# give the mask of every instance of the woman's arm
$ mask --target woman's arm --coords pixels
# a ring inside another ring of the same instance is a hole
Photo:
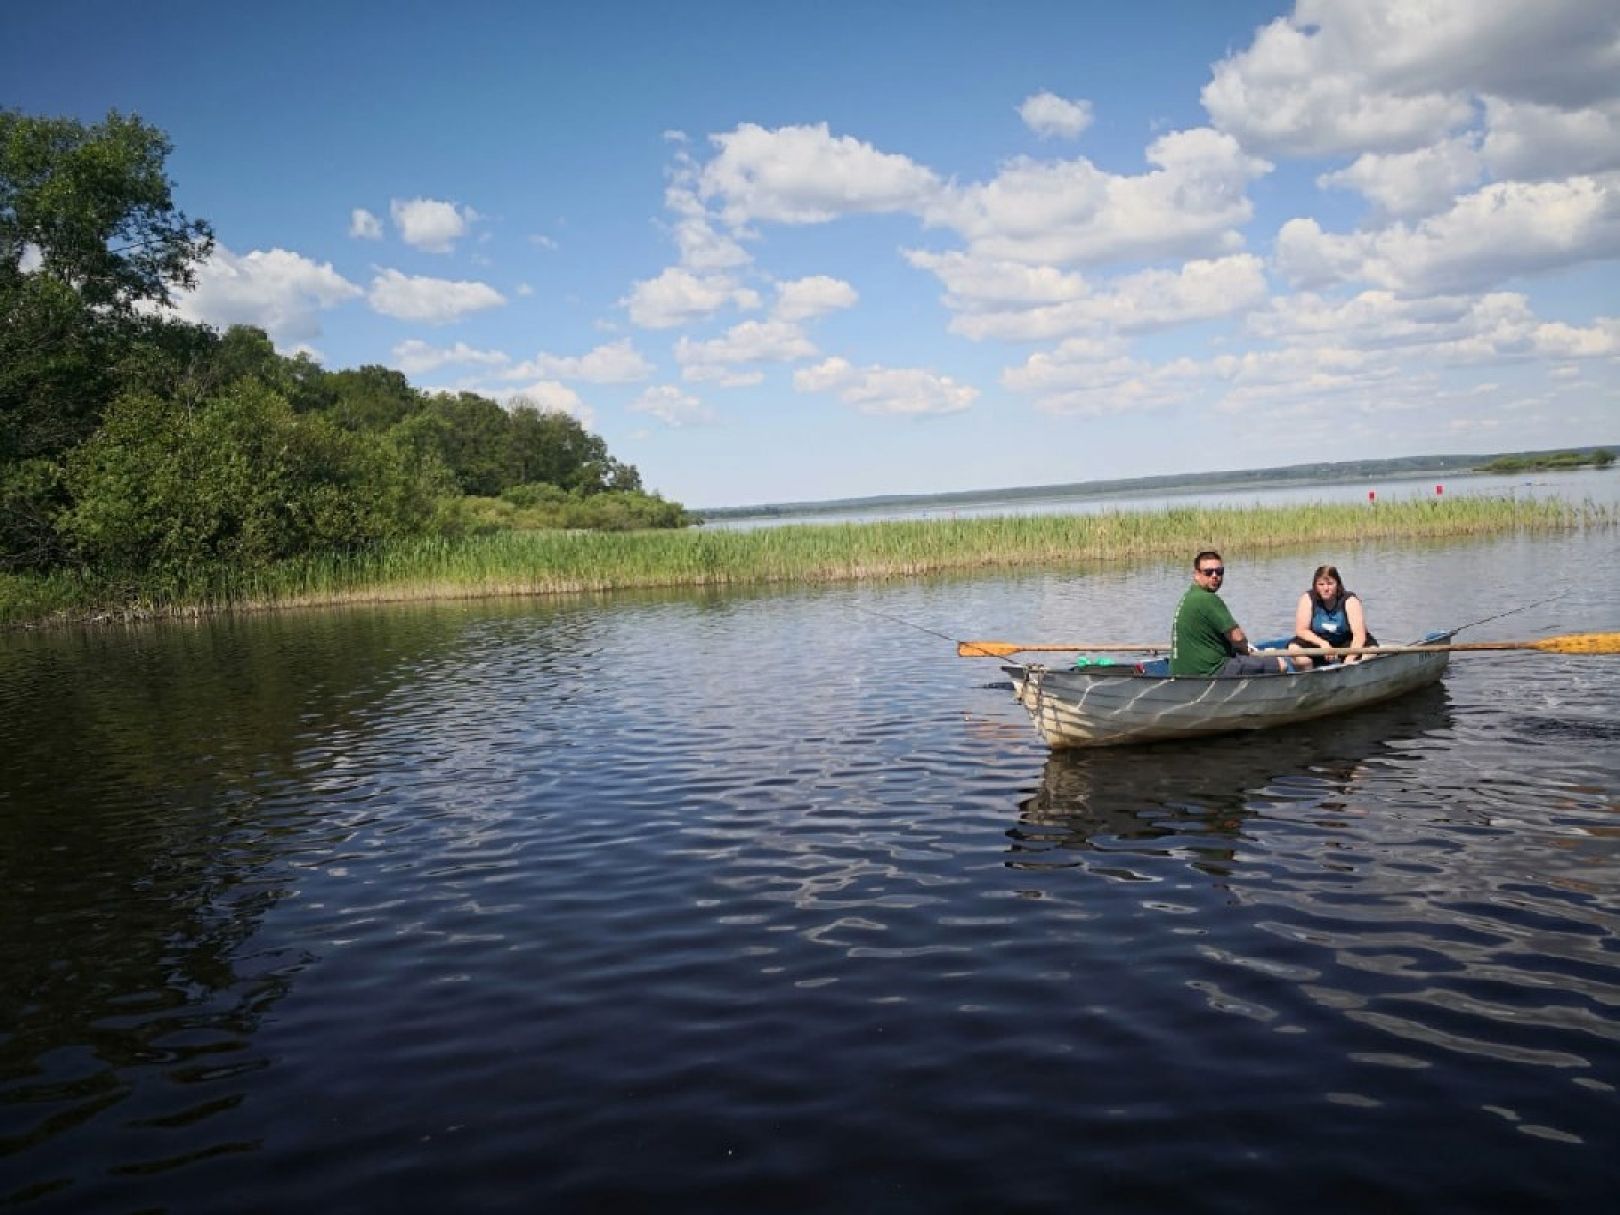
[[[1295,636],[1320,647],[1328,648],[1328,642],[1310,630],[1313,612],[1313,608],[1310,593],[1301,595],[1296,608],[1295,623]]]
[[[1364,611],[1358,596],[1352,595],[1345,600],[1346,616],[1351,629],[1351,645],[1359,647],[1366,645],[1367,633]],[[1345,655],[1344,662],[1355,662],[1360,660],[1361,655]]]

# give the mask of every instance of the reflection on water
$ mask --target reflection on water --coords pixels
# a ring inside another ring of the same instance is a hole
[[[341,847],[344,831],[295,789],[319,790],[341,752],[369,730],[379,701],[431,657],[457,627],[440,616],[340,615],[270,618],[246,628],[188,623],[21,638],[0,651],[0,919],[5,928],[0,977],[0,1159],[26,1153],[31,1175],[10,1197],[20,1200],[71,1191],[83,1203],[87,1181],[72,1132],[93,1122],[102,1124],[95,1175],[153,1179],[204,1160],[263,1148],[264,1138],[248,1123],[229,1121],[271,1059],[253,1038],[312,956],[307,945],[259,940],[265,917],[297,888],[286,864],[290,847]]]
[[[1015,866],[1083,865],[1109,877],[1132,878],[1127,857],[1141,845],[1170,840],[1155,851],[1162,856],[1179,840],[1201,869],[1227,874],[1243,821],[1274,808],[1293,817],[1350,812],[1374,757],[1394,754],[1402,743],[1448,729],[1452,721],[1445,687],[1438,684],[1391,703],[1326,720],[1303,723],[1264,735],[1160,744],[1115,750],[1053,752],[1046,761],[1039,790],[1020,804],[1020,822],[1011,831]]]
[[[1620,833],[1614,781],[1572,780],[1567,768],[1526,758],[1510,774],[1481,765],[1495,753],[1457,746],[1470,724],[1455,713],[1447,689],[1435,687],[1391,705],[1251,740],[1051,756],[1036,791],[1021,802],[1009,865],[1032,875],[1066,870],[1109,881],[1186,889],[1195,874],[1242,918],[1182,965],[1181,980],[1217,1013],[1343,1043],[1347,1060],[1376,1069],[1447,1072],[1453,1102],[1467,1093],[1525,1137],[1571,1145],[1595,1144],[1605,1137],[1603,1119],[1614,1107],[1620,976],[1615,964],[1618,864],[1611,843]],[[1560,726],[1531,716],[1522,731],[1527,745],[1605,733],[1595,722]],[[1368,1072],[1358,1083],[1323,1095],[1337,1104],[1381,1108],[1390,1098]],[[1180,897],[1150,896],[1144,905],[1187,911]]]

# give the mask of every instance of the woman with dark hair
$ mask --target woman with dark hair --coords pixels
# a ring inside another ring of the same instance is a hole
[[[1301,596],[1296,609],[1295,630],[1291,648],[1298,647],[1303,649],[1377,645],[1367,628],[1364,609],[1358,596],[1345,588],[1337,568],[1330,565],[1318,566],[1313,576],[1311,589]],[[1321,666],[1337,659],[1323,655],[1312,660],[1315,665]],[[1348,663],[1359,662],[1360,655],[1348,655],[1342,660]]]

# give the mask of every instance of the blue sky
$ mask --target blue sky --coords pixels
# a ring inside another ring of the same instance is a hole
[[[696,507],[969,489],[1426,453],[1521,450],[1620,441],[1620,8],[1610,0],[1307,0],[1301,3],[591,3],[60,3],[9,7],[0,55],[0,106],[95,121],[117,107],[167,131],[179,207],[213,224],[219,248],[179,310],[200,321],[261,325],[284,351],[308,350],[330,368],[385,363],[425,388],[468,389],[575,413],[663,494]]]

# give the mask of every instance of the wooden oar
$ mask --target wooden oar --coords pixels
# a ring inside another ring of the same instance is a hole
[[[1620,654],[1620,632],[1594,632],[1561,635],[1532,641],[1476,642],[1301,649],[1300,653],[1315,656],[1367,655],[1472,651],[1505,651],[1524,650],[1573,655]],[[1025,652],[1166,652],[1170,646],[1131,644],[1107,645],[1071,645],[1029,644],[981,640],[958,642],[958,657],[1004,657]],[[1261,651],[1268,655],[1282,655],[1286,650],[1270,649]]]
[[[1475,642],[1433,644],[1387,645],[1355,647],[1303,648],[1297,652],[1308,656],[1369,655],[1411,653],[1502,651],[1533,651],[1570,655],[1620,654],[1620,632],[1593,632],[1561,635],[1532,641]],[[1267,654],[1287,652],[1279,650],[1267,650]]]
[[[1139,652],[1152,653],[1169,652],[1169,644],[1068,645],[1032,644],[1028,645],[1001,641],[959,641],[957,651],[958,657],[1005,657],[1013,654],[1029,652],[1109,653],[1122,652]]]

